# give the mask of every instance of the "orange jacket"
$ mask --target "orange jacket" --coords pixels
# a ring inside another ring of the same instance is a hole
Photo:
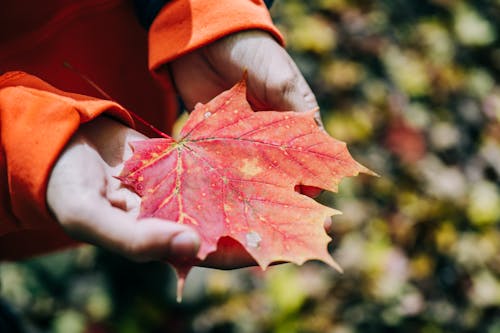
[[[167,74],[155,72],[163,65],[174,59],[224,36],[241,30],[258,29],[268,31],[281,42],[281,36],[272,23],[263,0],[172,0],[164,6],[147,32],[138,24],[130,2],[123,0],[51,0],[47,1],[3,0],[0,13],[0,75],[0,113],[0,259],[19,259],[74,244],[64,233],[48,211],[45,200],[47,180],[53,165],[68,141],[80,124],[91,120],[104,112],[132,125],[132,121],[126,110],[116,103],[89,96],[100,96],[89,84],[63,66],[65,61],[87,75],[123,106],[139,114],[160,128],[168,132],[176,116],[177,109],[175,96]]]

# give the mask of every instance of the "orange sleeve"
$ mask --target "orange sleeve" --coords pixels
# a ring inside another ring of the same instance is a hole
[[[22,72],[9,72],[0,77],[0,259],[17,259],[62,247],[72,242],[55,222],[48,211],[45,200],[47,181],[52,167],[63,149],[80,124],[91,120],[104,112],[118,118],[127,123],[132,123],[129,114],[117,104],[112,102],[60,91],[41,80]],[[272,23],[268,10],[262,0],[171,0],[160,12],[150,28],[149,35],[149,67],[153,72],[165,63],[232,33],[245,30],[257,29],[269,32],[279,42],[283,44],[282,36]],[[164,77],[159,80],[170,87],[169,77]]]
[[[1,195],[0,220],[0,258],[9,258],[14,254],[4,253],[9,236],[19,239],[19,231],[36,231],[41,235],[45,229],[58,228],[47,209],[46,200],[46,188],[51,169],[66,144],[81,124],[98,116],[104,112],[125,122],[131,124],[132,120],[127,112],[116,103],[61,91],[33,76],[20,72],[8,72],[0,77],[0,132],[1,144],[0,167],[0,191]],[[54,239],[37,240],[37,248],[44,249],[44,243],[53,243]],[[15,248],[29,248],[31,244],[19,245]]]
[[[283,44],[283,37],[273,24],[270,15],[264,2],[260,0],[219,0],[215,1],[199,0],[173,0],[163,7],[151,26],[149,33],[149,66],[151,70],[156,70],[163,64],[223,37],[239,31],[256,29],[269,32],[279,43]]]

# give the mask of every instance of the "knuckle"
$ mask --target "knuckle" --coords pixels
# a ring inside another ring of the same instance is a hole
[[[305,90],[303,98],[307,105],[310,110],[317,108],[319,108],[318,105],[318,103],[314,94],[310,88],[308,86]],[[317,116],[319,116],[319,112],[318,111]]]

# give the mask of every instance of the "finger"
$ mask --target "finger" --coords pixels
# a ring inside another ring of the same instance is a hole
[[[304,185],[298,185],[295,187],[295,191],[308,196],[312,198],[315,198],[321,194],[322,190],[322,189],[316,187]],[[327,233],[330,233],[332,225],[332,221],[331,217],[327,217],[324,221],[324,228]]]
[[[149,218],[138,220],[132,215],[109,204],[105,198],[98,197],[86,202],[83,206],[79,205],[78,209],[71,218],[67,216],[61,224],[73,237],[111,250],[136,261],[194,259],[199,248],[200,240],[196,232],[187,226],[155,218]]]
[[[319,127],[323,127],[318,104],[314,94],[292,59],[287,54],[282,56],[286,64],[279,66],[270,67],[271,74],[268,76],[273,78],[267,83],[268,95],[268,101],[272,106],[274,110],[295,111],[302,112],[307,111],[316,110],[315,116],[315,120]],[[286,68],[279,73],[275,72],[277,68]]]
[[[109,201],[111,205],[122,210],[126,212],[131,212],[129,213],[135,212],[135,215],[138,215],[140,207],[141,201],[140,197],[129,189],[124,187],[121,188],[109,190],[106,196]]]
[[[321,194],[322,190],[321,188],[311,186],[303,185],[296,185],[295,187],[295,191],[310,197],[313,198],[315,198]]]
[[[331,216],[326,218],[325,217],[324,224],[324,228],[326,232],[326,233],[330,233],[332,228],[332,220]]]
[[[251,95],[251,102],[256,103],[256,108],[262,110],[295,111],[302,112],[316,110],[315,119],[318,125],[323,128],[318,105],[316,98],[301,72],[293,60],[285,50],[273,40],[268,38],[264,38],[260,42],[264,45],[260,45],[268,51],[264,53],[267,58],[255,57],[253,61],[258,61],[262,63],[254,63],[251,68],[256,68],[250,72],[249,88]],[[256,101],[252,101],[252,95],[255,95]],[[258,101],[263,97],[263,105]],[[265,91],[258,89],[261,85]]]
[[[119,174],[120,170],[114,170],[117,168],[110,168],[108,171],[106,197],[112,206],[119,208],[127,212],[135,212],[137,216],[140,208],[141,200],[140,196],[127,187],[124,187],[120,180],[112,176],[113,175]]]
[[[217,250],[209,254],[205,260],[197,265],[199,266],[212,268],[213,267],[220,269],[232,269],[258,265],[255,260],[244,248],[239,242],[229,237],[222,237],[217,244]]]
[[[285,50],[281,50],[276,54],[275,58],[268,68],[268,74],[266,83],[268,92],[268,101],[278,110],[308,111],[318,108],[318,104],[312,91],[296,65]]]

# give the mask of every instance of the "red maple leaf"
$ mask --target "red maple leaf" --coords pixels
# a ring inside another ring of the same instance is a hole
[[[254,112],[246,100],[246,85],[244,80],[205,105],[197,104],[182,130],[178,141],[171,138],[151,139],[133,143],[134,155],[127,161],[119,179],[142,197],[140,217],[157,217],[186,224],[197,230],[202,240],[198,257],[201,261],[216,250],[220,239],[229,237],[241,244],[263,270],[273,262],[293,262],[299,264],[312,259],[317,259],[340,269],[326,249],[331,239],[324,230],[324,219],[337,213],[337,211],[293,190],[298,184],[336,191],[341,178],[370,171],[355,161],[348,152],[345,143],[333,139],[316,124],[313,111],[303,113],[295,112]],[[181,279],[189,272],[189,267],[177,266]]]

